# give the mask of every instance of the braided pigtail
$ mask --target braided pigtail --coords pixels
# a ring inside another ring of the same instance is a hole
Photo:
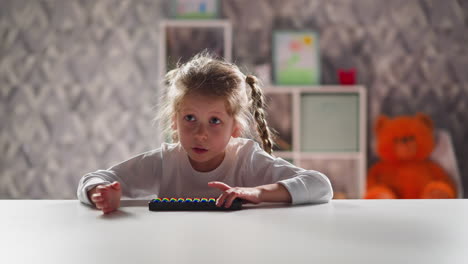
[[[262,144],[263,149],[268,153],[272,155],[273,142],[274,144],[273,138],[273,134],[269,127],[265,118],[265,102],[263,93],[258,84],[258,81],[256,77],[251,75],[246,76],[246,81],[251,88],[251,97],[252,101],[251,110],[257,124],[257,131],[260,137]]]

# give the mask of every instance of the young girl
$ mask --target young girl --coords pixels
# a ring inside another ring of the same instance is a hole
[[[166,76],[168,88],[163,99],[159,119],[166,132],[171,133],[174,143],[170,144],[165,143],[159,148],[139,155],[105,170],[100,170],[84,175],[79,183],[77,194],[80,201],[94,206],[106,213],[116,210],[120,204],[121,195],[132,198],[154,195],[171,198],[218,197],[215,205],[229,207],[235,198],[240,198],[249,203],[274,202],[283,202],[295,204],[328,202],[332,198],[333,192],[328,178],[321,173],[296,167],[280,158],[276,158],[271,155],[273,142],[270,131],[265,120],[263,94],[255,76],[245,76],[235,65],[215,59],[204,53],[196,56],[190,61],[169,72]],[[254,141],[244,137],[255,138],[261,143],[263,149]]]

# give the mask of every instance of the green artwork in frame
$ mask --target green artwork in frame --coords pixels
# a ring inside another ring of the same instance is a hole
[[[300,131],[301,135],[301,151],[308,152],[352,152],[359,151],[359,95],[356,93],[306,93],[301,96],[301,127]]]
[[[172,0],[172,9],[173,17],[177,19],[211,19],[218,18],[219,8],[219,0]]]
[[[320,84],[320,70],[319,47],[319,41],[318,34],[314,32],[302,32],[280,31],[275,31],[273,34],[273,76],[276,84],[281,85],[316,85]]]

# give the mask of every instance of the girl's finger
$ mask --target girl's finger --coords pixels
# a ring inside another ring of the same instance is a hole
[[[100,186],[96,187],[96,191],[104,191],[108,189],[107,185],[98,185]]]
[[[92,195],[91,200],[96,203],[96,202],[100,202],[104,200],[100,193],[95,193],[97,194]]]
[[[229,208],[232,204],[235,198],[236,199],[238,197],[238,193],[234,192],[233,192],[229,194],[225,201],[224,206],[225,208]]]
[[[220,189],[221,191],[225,191],[231,188],[230,186],[222,182],[216,181],[211,181],[213,182],[208,182],[208,186]]]
[[[108,207],[103,209],[102,210],[104,214],[107,214],[115,210],[116,209]]]
[[[103,201],[101,202],[97,202],[96,204],[96,208],[101,209],[105,208],[106,206],[107,208],[107,203]]]
[[[228,193],[223,192],[218,198],[216,202],[216,206],[221,207],[222,207],[225,201],[227,194]]]
[[[121,186],[119,182],[115,181],[109,186],[113,189],[116,190],[120,190],[121,188]]]
[[[100,193],[100,196],[105,200],[109,199],[109,192],[108,191],[104,191]]]
[[[100,189],[98,190],[97,190],[95,194],[99,194],[101,197],[105,198],[108,194],[109,191],[106,189]]]

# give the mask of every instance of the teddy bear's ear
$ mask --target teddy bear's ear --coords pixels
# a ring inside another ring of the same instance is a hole
[[[375,133],[377,133],[378,134],[380,130],[389,119],[388,116],[384,115],[380,115],[377,117],[377,121],[375,122],[374,129]]]
[[[433,122],[431,118],[427,115],[423,113],[417,113],[416,115],[416,119],[417,119],[423,122],[428,128],[432,129],[433,127]]]
[[[386,115],[379,115],[375,124],[374,129],[374,130],[377,134],[380,130],[389,119]]]

